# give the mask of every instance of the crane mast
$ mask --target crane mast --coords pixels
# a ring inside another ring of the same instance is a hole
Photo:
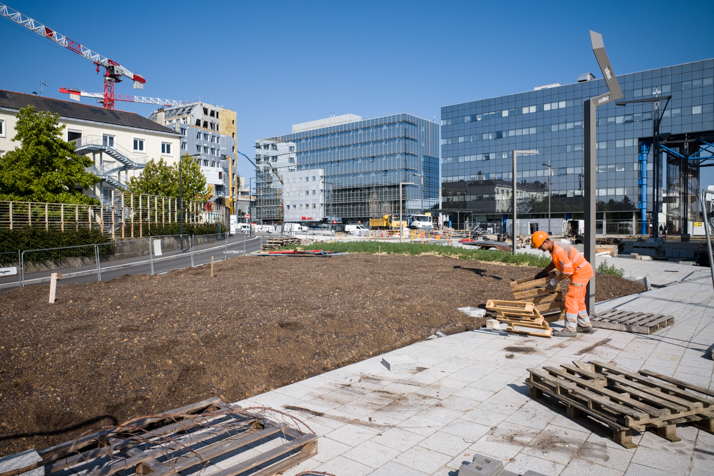
[[[95,52],[79,43],[23,14],[0,2],[0,15],[59,45],[64,48],[87,59],[96,65],[96,71],[100,72],[100,66],[105,68],[104,81],[103,108],[114,109],[115,96],[114,88],[115,82],[121,82],[121,76],[134,80],[134,89],[143,89],[143,85],[146,81],[143,77],[130,71],[116,62]]]

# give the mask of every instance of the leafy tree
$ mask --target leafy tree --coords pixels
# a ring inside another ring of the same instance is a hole
[[[138,194],[144,194],[164,196],[172,196],[174,176],[173,168],[168,165],[162,158],[157,162],[152,159],[145,166],[139,176],[130,178],[128,188],[131,193]]]
[[[168,167],[162,158],[157,162],[153,160],[149,161],[138,177],[131,177],[129,184],[129,190],[134,193],[164,196],[178,198],[182,189],[184,200],[207,200],[211,198],[211,193],[199,164],[196,159],[186,154],[180,158],[181,167],[178,163]],[[179,170],[181,174],[181,180],[179,180]]]
[[[210,190],[207,184],[205,176],[202,171],[198,162],[195,158],[186,154],[181,157],[180,161],[181,167],[180,167],[183,196],[184,200],[208,200],[212,195]],[[172,168],[174,179],[173,183],[174,187],[171,196],[179,197],[179,164],[175,164]]]
[[[75,188],[76,183],[85,189],[91,189],[100,179],[94,174],[85,170],[92,165],[92,160],[88,157],[75,154],[73,144],[62,140],[62,132],[65,126],[58,124],[59,115],[46,112],[35,112],[34,106],[29,106],[17,112],[16,136],[11,140],[21,142],[21,146],[0,157],[0,200],[26,201],[83,204],[98,204],[97,200],[84,195],[81,190]]]

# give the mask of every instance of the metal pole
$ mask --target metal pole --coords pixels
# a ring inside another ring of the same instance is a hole
[[[660,103],[658,101],[653,104],[654,108],[653,115],[653,176],[654,180],[653,189],[653,196],[652,237],[659,237],[658,226],[659,228],[659,211],[660,207],[659,190],[661,180],[659,172],[660,159],[659,154],[659,109]]]
[[[244,240],[243,253],[245,256],[246,252],[246,249],[247,235],[244,230]]]
[[[98,281],[101,281],[101,273],[100,258],[97,244],[95,244],[95,257],[97,265],[97,271]]]
[[[596,105],[593,99],[589,99],[584,102],[584,178],[585,186],[584,217],[585,221],[584,254],[587,261],[595,268],[596,222]],[[587,307],[588,315],[594,316],[595,308],[595,284],[596,278],[594,274],[587,285],[585,302]]]
[[[150,236],[148,239],[149,245],[150,265],[150,269],[151,275],[154,275],[154,271],[153,254],[153,246],[152,239]]]
[[[421,209],[422,215],[425,211],[424,208],[424,175],[422,172],[421,177]]]
[[[181,246],[180,248],[182,253],[184,251],[183,244],[183,211],[182,188],[182,157],[179,160],[179,168],[180,190],[180,234]]]
[[[548,234],[552,236],[551,221],[551,198],[552,194],[551,189],[552,171],[552,167],[549,163],[548,169],[549,167],[549,171],[548,194]]]
[[[399,225],[400,243],[403,243],[402,228],[402,185],[400,182],[399,189],[400,193],[399,198],[400,211],[399,216]]]
[[[713,193],[707,190],[702,190],[700,195],[700,201],[703,212],[704,218],[704,226],[706,234],[710,266],[710,271],[712,278],[712,283],[714,287],[714,256],[712,250],[711,238],[709,229],[711,225],[709,218],[707,214],[707,208],[706,197],[707,193]]]
[[[512,152],[512,252],[515,257],[516,251],[516,243],[517,229],[516,225],[517,215],[517,201],[516,197],[517,189],[516,183],[517,171],[517,153],[514,149]]]
[[[194,259],[195,253],[195,235],[190,235],[189,242],[190,249],[191,263],[191,267],[195,267],[195,263]]]

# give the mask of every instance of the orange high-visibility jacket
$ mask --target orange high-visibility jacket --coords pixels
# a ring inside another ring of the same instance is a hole
[[[562,273],[566,275],[575,275],[580,270],[587,271],[582,268],[591,268],[586,272],[591,273],[592,269],[586,259],[573,247],[564,243],[554,243],[553,249],[550,253],[555,267]]]

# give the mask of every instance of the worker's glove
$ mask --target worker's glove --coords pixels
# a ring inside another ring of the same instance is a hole
[[[558,283],[557,279],[554,278],[550,280],[546,286],[546,290],[549,291],[554,291],[557,287]]]
[[[548,276],[549,272],[545,270],[541,270],[535,277],[535,279],[539,279],[544,278]]]

